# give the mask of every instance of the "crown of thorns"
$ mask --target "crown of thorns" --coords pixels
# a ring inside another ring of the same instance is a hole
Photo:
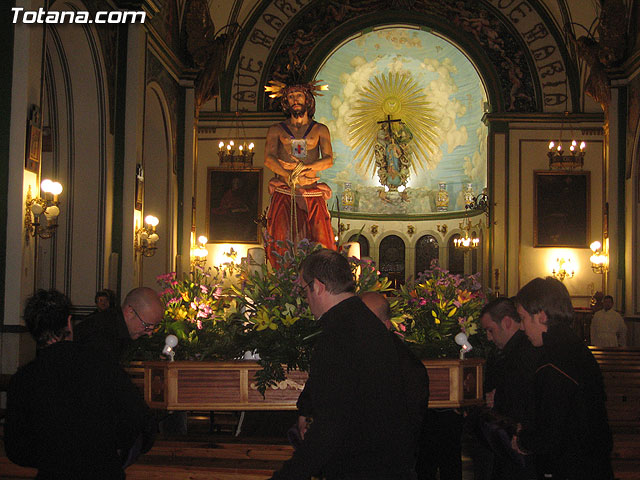
[[[285,90],[292,88],[298,88],[308,90],[313,96],[323,96],[319,92],[328,90],[328,84],[320,84],[322,80],[302,84],[288,85],[282,82],[274,80],[272,80],[264,87],[270,98],[274,98],[283,97]]]

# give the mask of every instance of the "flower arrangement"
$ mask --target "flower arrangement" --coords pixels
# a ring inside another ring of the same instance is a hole
[[[459,348],[453,339],[459,332],[465,333],[474,347],[482,347],[483,343],[478,326],[481,309],[487,300],[478,279],[479,275],[454,275],[434,264],[431,269],[421,273],[413,284],[401,287],[399,291],[399,308],[405,323],[395,322],[400,328],[405,330],[405,340],[411,343],[414,350],[422,358],[457,357]],[[478,354],[481,348],[474,351]]]
[[[159,329],[161,334],[136,340],[130,359],[150,360],[159,358],[166,334],[174,334],[180,339],[175,358],[191,360],[229,360],[242,358],[246,351],[253,352],[261,368],[256,375],[256,385],[263,394],[267,387],[285,379],[285,372],[293,369],[308,370],[311,352],[320,327],[311,313],[299,281],[299,267],[304,258],[321,247],[304,240],[295,248],[291,242],[283,243],[284,253],[278,257],[279,268],[274,270],[266,265],[252,271],[248,265],[203,269],[198,267],[179,280],[173,272],[157,278],[162,287],[161,298],[165,306],[165,315]],[[480,310],[486,301],[477,276],[454,275],[436,266],[420,275],[415,283],[395,291],[390,288],[390,281],[381,275],[371,261],[349,258],[356,280],[356,294],[371,291],[389,292],[393,326],[422,358],[457,357],[459,349],[452,338],[461,331],[465,332],[474,346],[473,353],[481,350],[481,335],[477,335]]]

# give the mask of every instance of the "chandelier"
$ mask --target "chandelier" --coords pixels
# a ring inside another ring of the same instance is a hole
[[[241,112],[237,108],[232,128],[234,138],[228,140],[225,146],[225,141],[220,141],[218,145],[219,149],[218,154],[221,167],[232,168],[249,168],[253,166],[254,147],[254,143],[246,144],[246,134],[241,116]],[[240,97],[239,93],[240,83],[240,69],[238,69],[236,81],[236,98]]]
[[[454,245],[455,247],[465,251],[470,251],[476,249],[479,245],[480,239],[476,236],[471,234],[471,230],[472,226],[468,217],[465,222],[462,222],[459,224],[460,228],[464,233],[464,237],[459,237],[454,239]]]
[[[559,139],[557,141],[551,140],[548,147],[549,169],[570,170],[583,167],[586,143],[583,141],[572,140],[567,154],[563,147],[561,138],[564,125],[564,118],[561,126]],[[565,117],[568,117],[569,112],[565,111]]]
[[[253,143],[246,144],[245,142],[239,143],[236,151],[236,141],[230,139],[227,144],[222,141],[220,141],[218,145],[219,149],[218,154],[220,162],[220,166],[234,168],[247,168],[253,166],[254,147]]]

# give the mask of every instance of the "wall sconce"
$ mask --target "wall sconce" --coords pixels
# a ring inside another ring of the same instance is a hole
[[[609,258],[608,254],[604,249],[599,241],[594,241],[590,246],[591,251],[592,250],[593,254],[590,258],[591,266],[593,272],[598,274],[602,274],[608,271],[609,262]]]
[[[33,198],[31,192],[31,186],[29,186],[26,198],[26,206],[24,222],[25,230],[29,236],[38,236],[44,239],[51,238],[55,233],[57,226],[57,218],[60,212],[58,198],[63,189],[60,183],[46,179],[41,182],[41,191],[42,197],[37,197]],[[46,224],[42,224],[41,217],[44,213],[46,220]]]
[[[159,237],[155,230],[159,222],[158,218],[149,214],[144,220],[146,225],[135,230],[134,249],[137,253],[141,253],[143,256],[150,257],[154,255],[157,248],[156,244],[159,239]]]
[[[556,264],[552,272],[553,277],[563,282],[565,278],[573,278],[575,275],[575,270],[572,265],[571,259],[557,258],[556,260]]]
[[[192,268],[199,267],[204,268],[206,264],[208,253],[206,246],[208,239],[206,236],[199,236],[198,239],[198,245],[191,248],[191,264]]]

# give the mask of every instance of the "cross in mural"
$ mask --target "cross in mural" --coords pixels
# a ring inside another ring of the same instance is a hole
[[[388,128],[388,132],[391,137],[392,134],[392,123],[395,122],[401,122],[401,120],[399,119],[391,119],[391,115],[387,115],[387,119],[385,120],[379,121],[376,123],[381,124],[387,124]]]

